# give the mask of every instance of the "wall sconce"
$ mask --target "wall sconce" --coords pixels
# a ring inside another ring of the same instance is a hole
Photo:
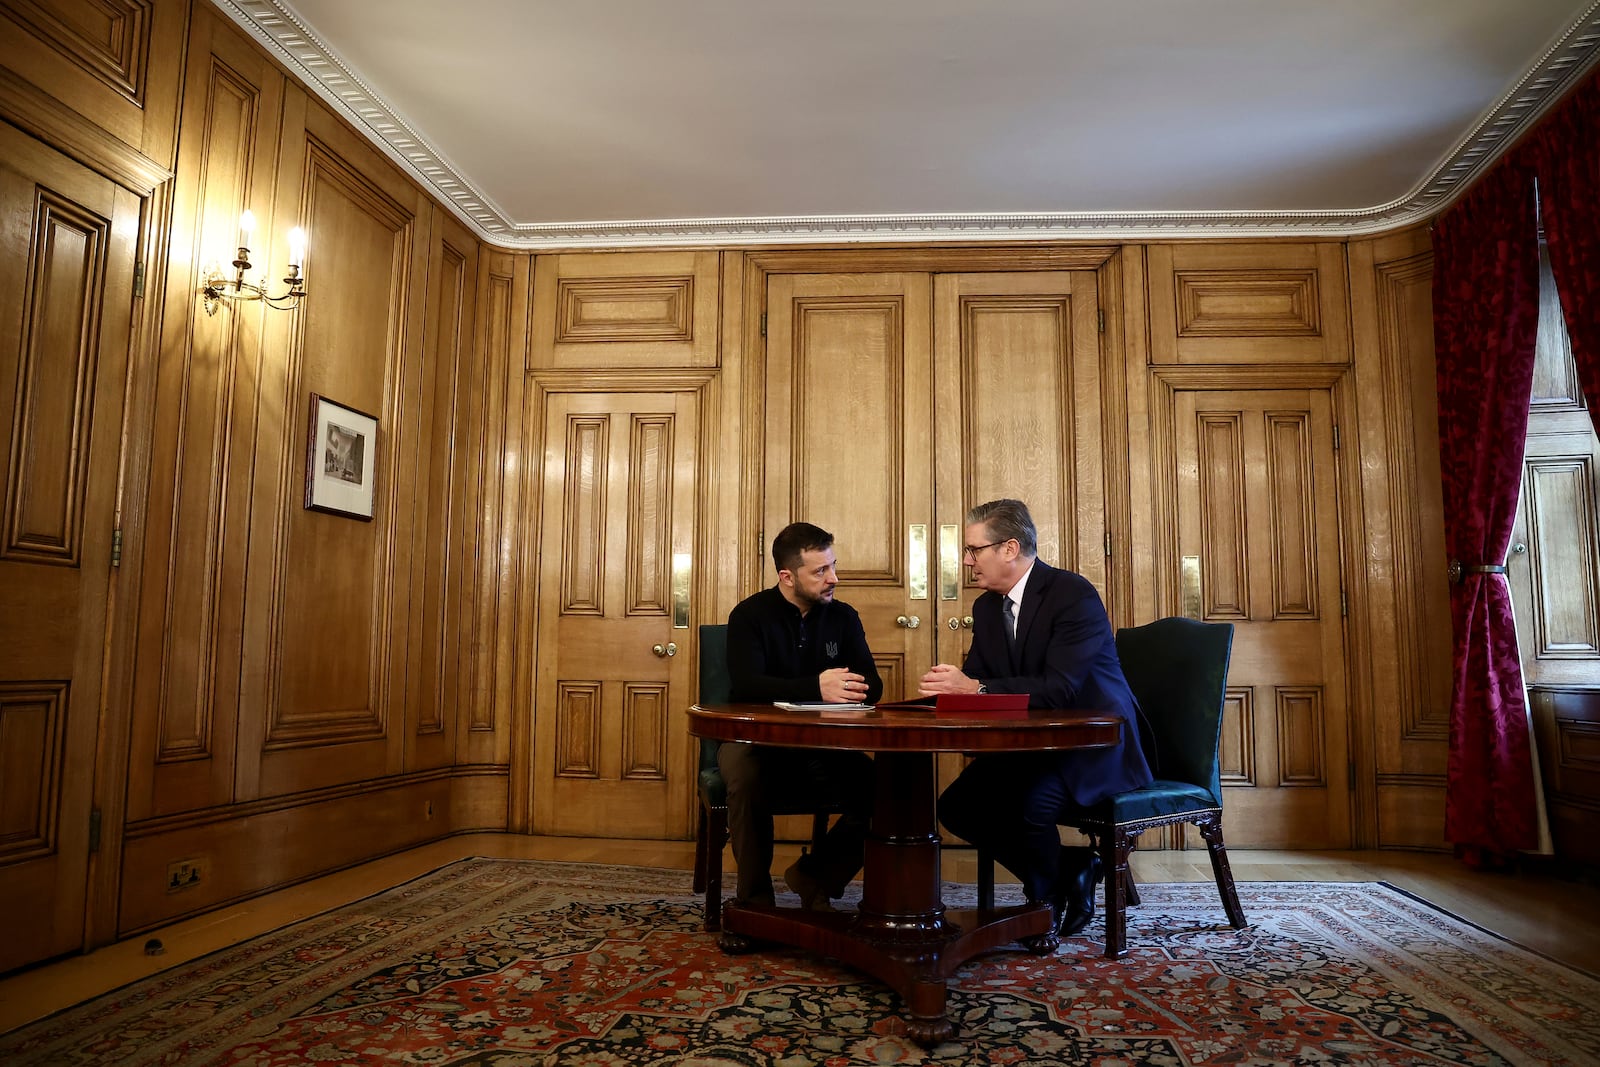
[[[240,216],[238,256],[232,263],[236,273],[231,281],[215,266],[208,272],[201,287],[206,313],[213,316],[222,300],[260,300],[268,306],[280,310],[295,310],[306,295],[305,280],[301,273],[307,244],[306,232],[297,226],[289,232],[289,262],[286,276],[282,279],[288,290],[279,296],[270,295],[265,286],[245,281],[245,273],[252,269],[249,244],[254,227],[253,213],[246,209]]]

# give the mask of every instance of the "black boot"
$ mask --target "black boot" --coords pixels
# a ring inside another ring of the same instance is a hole
[[[1087,848],[1062,848],[1058,884],[1058,893],[1062,902],[1061,916],[1058,930],[1061,937],[1074,936],[1087,926],[1094,916],[1096,886],[1102,878],[1102,863],[1097,853]]]

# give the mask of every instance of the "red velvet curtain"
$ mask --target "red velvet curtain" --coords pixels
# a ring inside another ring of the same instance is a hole
[[[1529,147],[1519,150],[1536,160],[1544,228],[1551,264],[1580,381],[1595,425],[1600,431],[1600,73],[1596,73],[1568,97],[1537,129]]]
[[[1433,291],[1446,546],[1452,565],[1453,674],[1446,798],[1446,835],[1463,855],[1494,859],[1537,846],[1538,832],[1526,701],[1509,590],[1503,568],[1517,507],[1530,400],[1538,310],[1538,251],[1533,170],[1513,157],[1497,165],[1436,221],[1433,237],[1435,256]]]

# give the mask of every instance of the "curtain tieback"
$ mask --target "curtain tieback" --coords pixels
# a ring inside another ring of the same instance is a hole
[[[1466,575],[1477,574],[1507,574],[1507,569],[1506,565],[1477,564],[1464,564],[1458,560],[1451,560],[1448,567],[1448,578],[1451,583],[1458,584],[1462,582]]]

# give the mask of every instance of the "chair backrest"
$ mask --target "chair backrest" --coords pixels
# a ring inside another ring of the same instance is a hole
[[[1206,623],[1179,616],[1117,631],[1116,644],[1122,668],[1152,734],[1144,752],[1157,779],[1182,782],[1210,790],[1217,803],[1221,804],[1219,754],[1220,730],[1233,629],[1228,623]]]
[[[706,624],[699,627],[699,703],[708,705],[728,703],[731,692],[731,679],[728,668],[727,649],[727,626],[723,624]],[[699,770],[717,770],[716,752],[719,742],[701,738]]]

